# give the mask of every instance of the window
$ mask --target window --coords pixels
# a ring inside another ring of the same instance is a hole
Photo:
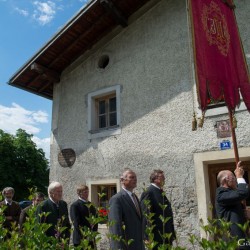
[[[91,139],[101,137],[103,137],[120,134],[121,133],[120,120],[120,85],[114,86],[99,90],[88,94],[88,138]]]
[[[97,122],[96,123],[96,129],[111,128],[117,125],[117,111],[116,98],[115,94],[112,94],[112,95],[99,98],[95,99],[96,107]]]
[[[209,98],[208,103],[207,110],[205,115],[206,117],[210,117],[224,114],[228,114],[228,109],[224,101],[224,96],[222,96],[220,101],[216,103],[213,103]],[[202,116],[202,112],[201,111],[198,107],[199,106],[197,96],[197,89],[195,83],[193,87],[194,104],[195,110],[197,114],[198,119],[199,118]],[[238,111],[247,110],[245,104],[242,99],[242,96],[241,98],[241,102],[239,108],[236,107],[235,111],[237,112]]]
[[[113,195],[117,193],[117,190],[116,185],[98,185],[97,187],[97,191],[100,196],[98,196],[98,200],[99,206],[103,208],[108,209],[108,204],[110,199]]]
[[[120,180],[118,179],[108,179],[104,180],[91,180],[87,181],[87,187],[88,185],[90,191],[89,194],[89,198],[92,203],[97,207],[99,208],[99,213],[102,214],[106,216],[108,212],[109,206],[109,201],[111,197],[119,191],[120,191]]]
[[[208,104],[207,109],[209,109],[207,110],[221,107],[225,107],[226,105],[224,98],[224,95],[222,95],[217,102],[215,102],[211,99],[208,99],[208,103],[207,101]]]

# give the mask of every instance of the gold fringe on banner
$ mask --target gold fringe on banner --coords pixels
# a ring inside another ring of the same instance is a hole
[[[192,131],[196,131],[197,129],[197,121],[195,112],[193,113],[192,126]]]
[[[233,123],[233,127],[234,129],[237,128],[237,120],[235,116],[235,113],[232,114],[233,117],[231,118],[233,118],[232,123]]]
[[[201,118],[200,117],[198,126],[201,128],[203,127],[205,117],[205,113],[203,110]]]

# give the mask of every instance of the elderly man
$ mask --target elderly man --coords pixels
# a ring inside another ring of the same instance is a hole
[[[29,206],[23,209],[21,212],[19,220],[20,231],[22,230],[23,224],[23,222],[24,224],[28,215],[28,211],[33,207],[35,207],[43,201],[44,201],[45,196],[44,194],[40,192],[36,192],[34,195],[33,199],[32,200],[32,204]]]
[[[137,178],[135,172],[130,169],[126,169],[123,173],[120,179],[122,186],[122,190],[116,194],[110,199],[110,203],[109,220],[111,222],[110,231],[111,234],[117,236],[111,239],[111,249],[114,250],[120,249],[133,250],[143,250],[144,248],[142,226],[142,214],[140,205],[137,196],[133,193],[133,189],[137,186]],[[132,240],[131,244],[128,243]]]
[[[21,212],[21,208],[18,203],[18,202],[13,201],[13,197],[15,192],[13,188],[11,187],[7,187],[3,189],[2,194],[4,198],[4,199],[0,204],[1,207],[5,207],[4,213],[5,217],[5,222],[4,220],[3,226],[10,231],[12,230],[12,223],[18,224],[19,218]],[[8,237],[11,235],[9,234],[6,236]]]
[[[48,190],[48,194],[49,198],[43,202],[38,206],[37,211],[38,219],[40,223],[44,223],[51,224],[51,226],[46,232],[47,236],[52,236],[52,237],[68,239],[70,238],[70,224],[69,220],[67,204],[66,202],[62,200],[62,192],[63,194],[62,185],[58,182],[53,182],[49,185]],[[60,227],[66,227],[66,229],[61,233],[56,230],[56,228],[57,224]],[[48,215],[44,215],[43,213],[48,213]]]
[[[157,244],[153,249],[157,250],[159,246],[164,244],[165,245],[171,246],[173,241],[175,238],[175,233],[173,219],[173,214],[171,204],[163,191],[163,188],[165,183],[165,179],[164,172],[158,169],[153,171],[150,176],[150,181],[151,185],[147,188],[145,192],[143,192],[140,199],[142,208],[144,213],[143,226],[144,224],[144,232],[149,224],[146,214],[152,213],[153,215],[151,219],[152,221],[154,240]],[[160,216],[163,216],[164,219],[169,219],[164,223],[163,223]],[[164,233],[168,234],[168,237],[161,237]],[[149,240],[146,234],[145,235],[145,240]],[[148,200],[149,204],[146,204]]]
[[[244,178],[243,179],[244,171],[241,166],[241,162],[238,162],[237,166],[234,172],[235,176],[231,171],[227,170],[220,171],[217,177],[218,184],[219,186],[216,191],[216,196],[215,205],[216,213],[218,218],[223,218],[228,221],[232,223],[230,230],[231,230],[231,235],[235,236],[239,239],[244,239],[246,236],[238,226],[237,224],[243,225],[246,221],[242,204],[242,200],[247,199],[249,192],[248,186]]]

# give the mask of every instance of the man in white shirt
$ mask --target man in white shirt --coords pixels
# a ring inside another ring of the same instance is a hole
[[[13,201],[13,197],[15,192],[13,188],[11,187],[7,187],[3,189],[2,194],[4,198],[4,199],[0,204],[1,207],[5,207],[4,212],[3,212],[5,216],[5,220],[3,224],[4,227],[10,231],[13,229],[12,225],[13,221],[17,227],[17,225],[19,220],[19,217],[21,212],[21,208],[18,202]],[[11,235],[9,234],[6,236],[8,237]]]
[[[97,213],[95,208],[93,204],[91,204],[88,200],[89,190],[88,186],[84,185],[81,185],[77,187],[77,189],[78,199],[74,202],[72,204],[70,208],[70,216],[74,227],[73,236],[73,243],[75,247],[79,246],[80,245],[83,238],[83,236],[81,230],[85,230],[88,228],[92,231],[97,231],[98,227],[98,224],[92,225],[90,223],[88,219],[88,218],[92,216],[96,216]],[[93,239],[89,239],[89,245],[94,249],[96,248],[95,243]]]
[[[246,236],[238,226],[237,224],[243,225],[246,221],[244,213],[244,209],[242,201],[248,197],[249,193],[248,185],[243,177],[244,173],[243,167],[241,165],[239,161],[233,175],[232,171],[226,170],[220,171],[217,177],[218,184],[219,186],[216,191],[216,196],[215,205],[216,213],[218,218],[223,218],[227,221],[230,221],[232,224],[230,228],[232,236],[236,236],[239,239],[244,239]]]
[[[62,200],[62,196],[63,192],[62,185],[58,182],[51,182],[48,188],[48,192],[49,198],[40,204],[37,209],[37,216],[38,220],[40,223],[44,223],[51,224],[51,227],[46,231],[46,235],[58,238],[62,238],[67,239],[69,240],[70,236],[70,228],[71,228],[69,220],[67,203],[66,202]],[[65,229],[60,235],[58,231],[57,233],[56,227],[59,224],[60,227],[65,227]],[[46,216],[40,216],[44,213],[48,215]]]
[[[121,191],[116,194],[111,198],[109,203],[110,207],[109,216],[109,221],[111,222],[110,231],[111,234],[117,236],[115,238],[111,237],[111,249],[114,250],[120,249],[133,250],[144,250],[143,236],[142,225],[142,214],[141,209],[138,198],[133,192],[134,189],[137,185],[137,178],[135,172],[130,169],[126,169],[123,173],[120,179],[122,186]],[[120,237],[120,240],[116,239]],[[132,239],[132,241],[129,245],[129,243]]]

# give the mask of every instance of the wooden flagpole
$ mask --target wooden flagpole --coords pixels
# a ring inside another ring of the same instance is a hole
[[[231,126],[232,137],[234,152],[235,156],[236,166],[236,168],[239,161],[239,156],[237,142],[236,137],[235,128],[233,120],[233,114],[231,110],[229,109],[230,126]],[[246,208],[246,200],[242,200],[241,202],[244,208],[245,210]]]
[[[234,152],[235,155],[236,167],[239,161],[239,156],[237,142],[236,137],[235,128],[233,120],[233,114],[231,110],[229,108],[229,114],[230,122],[232,137]]]

